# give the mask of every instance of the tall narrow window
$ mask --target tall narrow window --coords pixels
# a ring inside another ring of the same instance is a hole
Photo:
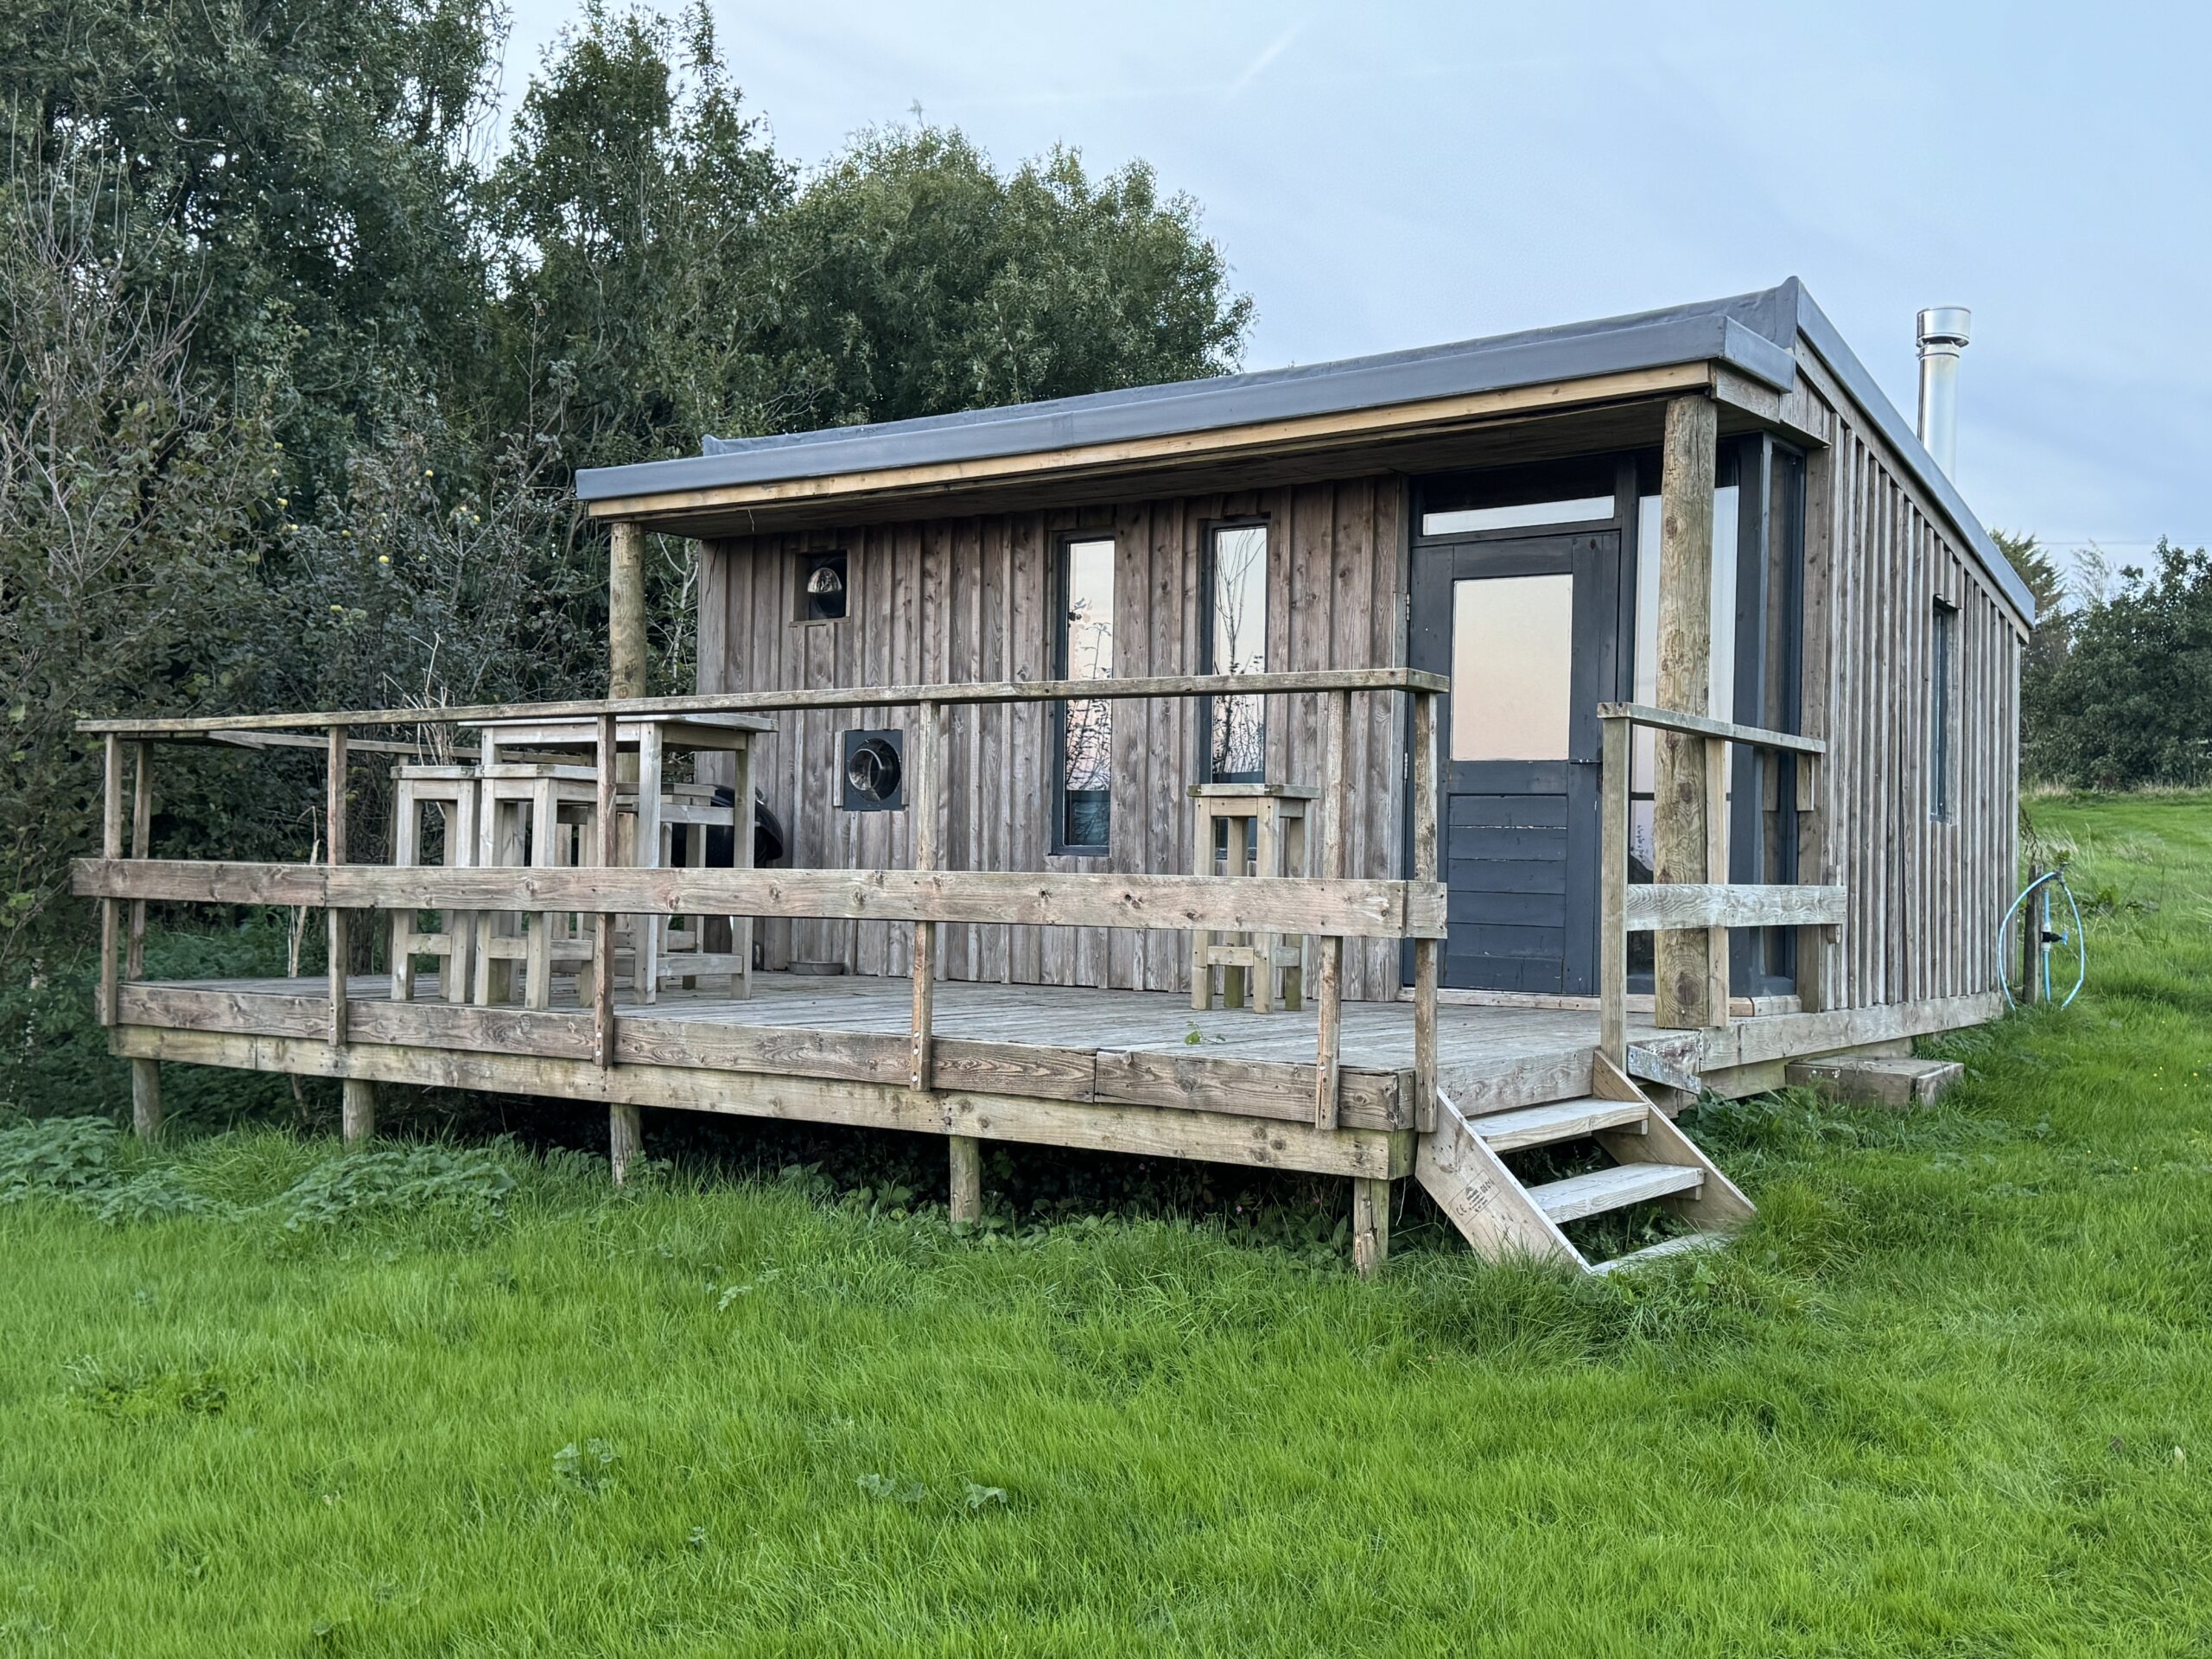
[[[1096,699],[1060,703],[1057,728],[1058,758],[1055,852],[1103,855],[1110,841],[1111,703]],[[1061,544],[1057,581],[1058,608],[1055,652],[1058,677],[1081,682],[1114,677],[1114,542],[1109,538],[1072,539]]]
[[[1267,668],[1268,531],[1264,524],[1220,526],[1212,531],[1210,551],[1211,613],[1205,670],[1212,674],[1257,674]],[[1265,765],[1264,702],[1259,696],[1226,696],[1209,699],[1210,777],[1219,782],[1262,782]]]
[[[1931,817],[1947,823],[1954,817],[1955,804],[1952,783],[1954,709],[1952,690],[1957,610],[1940,599],[1935,602],[1931,634],[1929,764],[1929,803]]]

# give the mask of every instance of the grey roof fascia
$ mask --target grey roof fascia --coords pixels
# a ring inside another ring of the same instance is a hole
[[[1359,359],[895,422],[714,443],[715,454],[578,472],[577,497],[586,501],[835,475],[884,468],[981,460],[1351,411],[1700,361],[1719,360],[1780,391],[1795,384],[1792,351],[1752,323],[1771,323],[1780,289],[1693,307]]]
[[[1797,290],[1796,327],[1897,454],[1904,468],[1937,504],[1968,545],[1986,575],[2025,623],[2032,628],[2037,620],[2034,597],[2004,553],[1969,508],[1955,486],[1920,442],[1916,428],[1894,405],[1809,294],[1793,279]]]

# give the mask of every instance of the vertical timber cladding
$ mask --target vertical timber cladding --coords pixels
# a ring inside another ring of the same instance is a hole
[[[1884,440],[1802,342],[1799,379],[1786,418],[1827,441],[1808,463],[1803,729],[1829,741],[1829,760],[1819,772],[1827,868],[1817,873],[1808,858],[1800,880],[1841,882],[1850,890],[1850,918],[1818,965],[1826,1007],[1858,1007],[1993,991],[1999,982],[1995,932],[2016,887],[2019,684],[2024,634],[2018,620],[1966,550],[1955,543]],[[1939,600],[1956,608],[1952,674],[1951,817],[1931,817],[1932,628]]]
[[[1115,658],[1119,675],[1195,673],[1201,668],[1201,600],[1208,527],[1225,520],[1265,519],[1268,526],[1268,668],[1280,671],[1402,664],[1403,479],[1394,474],[1079,508],[929,519],[734,538],[709,544],[701,561],[698,689],[768,690],[1052,677],[1053,563],[1067,535],[1110,532],[1116,545]],[[1046,704],[950,709],[942,848],[949,868],[1183,873],[1194,868],[1190,784],[1198,779],[1198,704],[1188,699],[1114,704],[1111,855],[1106,859],[1051,855],[1052,720]],[[789,837],[794,867],[900,868],[912,861],[911,828],[904,812],[850,813],[836,810],[838,733],[856,723],[907,724],[910,711],[827,712],[784,715],[759,747],[759,784]],[[1177,933],[944,925],[938,938],[948,977],[1011,982],[1187,990],[1188,940]],[[1348,875],[1395,877],[1401,862],[1402,715],[1395,694],[1353,694],[1348,749],[1355,814],[1348,830]],[[907,930],[884,923],[770,922],[761,929],[767,966],[823,960],[868,976],[907,972]],[[1318,698],[1271,698],[1266,709],[1268,779],[1318,784],[1323,738]],[[848,552],[849,615],[836,622],[799,623],[797,585],[804,552],[840,548]],[[1399,950],[1394,940],[1348,941],[1344,994],[1365,1000],[1395,997],[1400,987]]]

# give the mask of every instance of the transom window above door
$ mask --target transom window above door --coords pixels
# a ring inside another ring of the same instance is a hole
[[[1607,523],[1616,518],[1618,467],[1612,457],[1599,457],[1431,478],[1423,481],[1418,528],[1421,537],[1438,537]]]

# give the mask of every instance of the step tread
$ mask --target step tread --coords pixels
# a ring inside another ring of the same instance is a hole
[[[1693,1166],[1650,1163],[1626,1163],[1528,1189],[1529,1197],[1554,1224],[1610,1211],[1701,1185],[1705,1172]]]
[[[1507,1152],[1582,1137],[1601,1129],[1633,1127],[1640,1130],[1649,1108],[1641,1101],[1620,1101],[1587,1096],[1505,1110],[1472,1120],[1470,1126],[1494,1152]]]
[[[1591,1264],[1590,1272],[1604,1274],[1679,1255],[1718,1249],[1727,1243],[1730,1236],[1726,1232],[1710,1231],[1681,1235],[1621,1255]]]

